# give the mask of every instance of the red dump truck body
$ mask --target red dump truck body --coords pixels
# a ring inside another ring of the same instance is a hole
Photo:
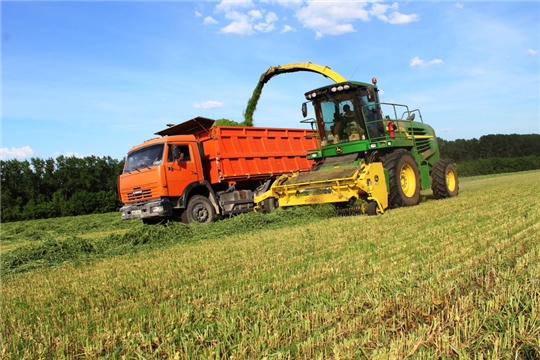
[[[178,217],[187,222],[207,222],[212,220],[216,214],[223,215],[252,211],[254,206],[253,199],[255,194],[268,188],[276,177],[285,173],[309,170],[314,163],[306,157],[308,151],[318,146],[311,130],[254,127],[214,126],[215,120],[199,117],[157,132],[161,137],[149,140],[129,150],[124,170],[118,181],[121,200],[124,204],[121,210],[123,219],[142,219],[146,222],[157,222],[169,217]]]

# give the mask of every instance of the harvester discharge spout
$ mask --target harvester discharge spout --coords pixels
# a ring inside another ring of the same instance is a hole
[[[284,65],[270,66],[268,70],[262,74],[258,83],[253,92],[252,96],[249,100],[246,110],[244,113],[244,126],[253,126],[253,115],[256,109],[257,104],[264,86],[271,78],[280,74],[303,71],[318,73],[332,80],[337,83],[346,81],[346,78],[345,78],[327,66],[318,65],[310,62],[305,62],[301,63],[293,63]]]

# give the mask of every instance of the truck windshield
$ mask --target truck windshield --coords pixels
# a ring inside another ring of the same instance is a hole
[[[164,144],[156,144],[136,150],[128,154],[125,164],[123,173],[128,173],[143,168],[147,168],[161,164],[162,162],[164,150]]]

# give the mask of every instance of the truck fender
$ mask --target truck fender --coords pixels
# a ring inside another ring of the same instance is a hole
[[[206,191],[208,194],[207,196],[212,204],[217,214],[221,214],[221,212],[217,201],[217,197],[211,185],[208,181],[205,180],[200,182],[194,182],[188,185],[185,190],[180,200],[180,207],[185,209],[187,206],[188,200],[191,196],[192,191],[196,194],[205,195],[206,197]],[[205,191],[196,190],[204,187],[207,190]]]

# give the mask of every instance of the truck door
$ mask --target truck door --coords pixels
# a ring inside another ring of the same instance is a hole
[[[200,157],[198,154],[196,143],[192,142],[193,143],[168,143],[168,153],[166,163],[166,171],[168,191],[170,197],[174,197],[181,196],[188,185],[192,183],[202,180],[202,170],[200,161]],[[173,149],[174,145],[178,147],[180,155],[178,159],[173,159]]]

